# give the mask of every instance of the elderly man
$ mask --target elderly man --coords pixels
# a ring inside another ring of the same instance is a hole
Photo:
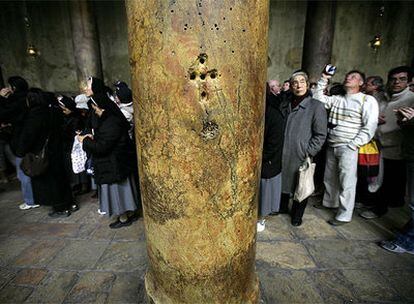
[[[270,90],[271,93],[276,96],[279,94],[280,94],[281,89],[281,85],[279,81],[277,80],[271,79],[273,80],[269,80],[268,83]]]
[[[321,78],[318,82],[313,97],[323,103],[326,109],[330,110],[328,121],[328,136],[327,140],[328,144],[324,182],[325,186],[325,191],[323,199],[323,206],[327,208],[339,208],[335,218],[328,221],[329,224],[336,226],[342,225],[351,221],[355,202],[355,193],[357,178],[358,148],[370,141],[374,134],[377,126],[378,118],[378,105],[376,100],[371,96],[362,93],[361,88],[364,83],[365,78],[364,73],[354,70],[347,73],[343,84],[346,91],[346,95],[325,96],[324,91],[328,84],[328,80],[333,76],[323,73]]]
[[[388,76],[388,85],[391,97],[381,112],[380,118],[383,122],[378,128],[377,135],[382,147],[381,150],[384,166],[384,176],[382,186],[378,191],[379,194],[374,209],[362,212],[361,216],[366,219],[371,219],[379,217],[386,213],[389,207],[396,207],[403,206],[406,189],[406,178],[405,180],[406,165],[401,148],[403,136],[400,125],[394,112],[403,107],[414,107],[414,93],[409,90],[408,83],[413,74],[411,68],[406,66],[400,66],[389,71]]]

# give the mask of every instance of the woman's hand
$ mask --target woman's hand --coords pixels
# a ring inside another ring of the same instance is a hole
[[[88,137],[89,138],[93,140],[93,135],[91,134],[87,134],[85,135],[77,135],[76,137],[80,143],[83,143],[83,140]]]

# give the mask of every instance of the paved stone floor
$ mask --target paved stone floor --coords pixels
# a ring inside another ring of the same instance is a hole
[[[81,209],[66,219],[52,219],[48,217],[46,207],[21,212],[17,207],[21,199],[17,183],[8,186],[7,192],[0,193],[0,303],[144,303],[143,281],[146,265],[145,239],[142,219],[129,227],[118,230],[108,229],[109,219],[97,214],[98,203],[87,194],[80,199]],[[291,227],[287,215],[274,216],[268,219],[265,231],[258,234],[257,251],[257,270],[260,278],[263,303],[414,303],[414,255],[403,254],[399,255],[384,251],[376,245],[376,241],[392,237],[395,230],[403,225],[409,216],[404,208],[394,209],[386,216],[378,220],[366,221],[356,216],[351,224],[336,228],[329,226],[325,221],[331,217],[330,211],[318,210],[309,205],[304,218],[304,223],[300,228]]]

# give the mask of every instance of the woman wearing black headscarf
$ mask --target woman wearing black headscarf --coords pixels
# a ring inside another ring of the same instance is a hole
[[[62,138],[61,125],[62,127],[62,114],[52,105],[56,104],[56,99],[52,93],[43,92],[39,89],[30,89],[27,96],[27,105],[28,111],[25,117],[16,153],[17,157],[23,157],[29,153],[37,154],[45,147],[48,163],[47,170],[38,176],[32,177],[32,184],[35,201],[40,204],[52,206],[52,211],[48,215],[52,217],[66,217],[71,214],[72,204],[74,208],[74,212],[78,207],[72,203],[74,202],[70,186],[68,176],[64,168]]]
[[[129,124],[115,103],[109,99],[106,88],[101,79],[93,78],[88,79],[88,86],[87,95],[92,97],[90,103],[97,117],[93,127],[93,134],[82,135],[78,136],[79,141],[83,143],[83,148],[87,153],[92,155],[94,166],[94,174],[96,182],[98,185],[98,195],[100,203],[100,210],[111,216],[112,215],[118,216],[117,220],[110,224],[110,228],[120,228],[129,225],[138,218],[135,212],[138,206],[137,191],[133,174],[136,169],[136,162],[135,149],[128,135]]]
[[[60,110],[61,108],[63,115],[62,133],[63,135],[63,148],[64,154],[65,168],[70,179],[71,185],[77,188],[77,192],[75,192],[75,195],[83,194],[88,192],[88,178],[85,172],[82,172],[77,174],[73,173],[71,156],[74,139],[76,135],[81,133],[84,128],[84,123],[80,111],[76,107],[76,103],[73,99],[66,96],[58,96],[57,98]]]

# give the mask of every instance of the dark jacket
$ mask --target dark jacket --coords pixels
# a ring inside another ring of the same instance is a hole
[[[27,93],[28,92],[24,91],[14,93],[7,98],[0,97],[0,123],[10,123],[12,126],[10,138],[10,147],[15,155],[17,150],[21,150],[21,147],[18,146],[20,141],[20,137],[22,130],[23,124],[23,120],[27,112],[26,99]]]
[[[280,99],[270,93],[267,95],[266,100],[265,119],[264,136],[262,159],[262,165],[261,178],[268,179],[278,175],[282,169],[282,159],[283,141],[285,124],[285,120],[280,109]]]
[[[67,210],[73,202],[73,198],[69,182],[69,178],[64,168],[63,155],[62,130],[62,115],[59,109],[54,108],[46,104],[41,104],[30,108],[25,117],[20,138],[18,145],[17,156],[22,157],[28,153],[37,153],[42,150],[45,145],[46,140],[48,137],[48,143],[46,147],[46,154],[48,158],[48,167],[45,173],[39,176],[31,178],[32,185],[35,202],[44,205],[51,205],[57,211]]]
[[[402,152],[404,159],[410,161],[414,161],[414,118],[410,120],[409,121],[400,123],[400,124],[402,131],[403,136],[402,145]]]
[[[85,138],[83,142],[83,148],[88,154],[92,155],[94,167],[95,180],[97,184],[112,184],[122,181],[132,174],[136,167],[135,149],[128,135],[127,129],[124,127],[123,122],[119,117],[114,115],[110,111],[105,111],[98,121],[98,125],[94,130],[94,139]]]

